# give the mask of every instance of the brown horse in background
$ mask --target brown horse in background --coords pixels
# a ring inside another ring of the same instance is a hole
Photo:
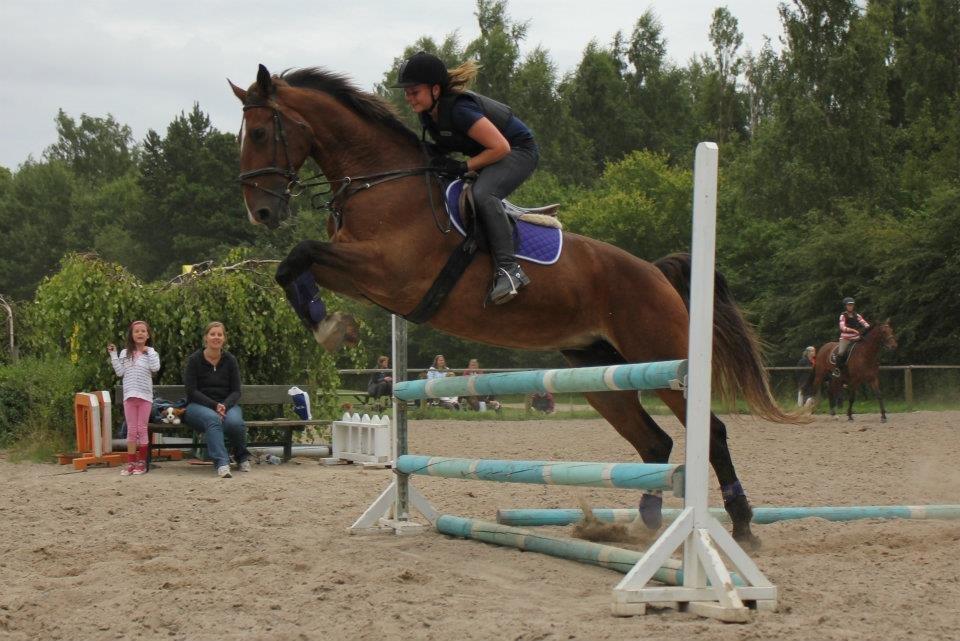
[[[847,419],[853,421],[852,409],[857,389],[864,383],[872,390],[879,403],[882,422],[886,422],[885,409],[878,379],[879,371],[879,355],[882,348],[893,350],[897,348],[897,341],[889,319],[865,332],[860,340],[850,346],[853,351],[849,354],[845,366],[841,368],[839,377],[833,376],[834,365],[829,358],[840,343],[831,342],[821,346],[816,355],[816,363],[813,376],[813,388],[818,394],[824,382],[829,380],[828,395],[830,406],[830,415],[835,416],[837,407],[842,405],[843,390],[846,390],[848,400]]]
[[[385,100],[359,90],[342,76],[312,67],[273,76],[261,65],[256,81],[246,91],[230,83],[244,110],[240,157],[243,195],[251,222],[274,228],[289,216],[290,194],[304,189],[297,172],[308,157],[315,159],[332,191],[327,229],[330,242],[302,240],[279,266],[276,277],[290,297],[293,280],[308,270],[320,286],[405,316],[415,309],[460,241],[449,231],[438,185],[424,169],[427,161],[417,135],[401,123]],[[687,290],[689,286],[690,256],[674,254],[655,266],[613,246],[575,234],[564,233],[562,258],[554,265],[523,264],[533,283],[506,306],[483,306],[492,269],[486,261],[474,260],[428,323],[446,333],[500,347],[560,351],[571,366],[593,366],[687,358],[688,336]],[[714,387],[724,399],[745,398],[754,414],[779,422],[796,421],[796,416],[783,413],[771,395],[757,339],[732,300],[722,278],[718,276],[714,328]],[[673,441],[643,408],[635,391],[585,394],[588,401],[632,445],[645,462],[668,462]],[[736,538],[749,545],[758,542],[750,530],[751,510],[732,463],[724,423],[711,414],[710,460],[720,484]],[[660,527],[660,495],[644,494],[640,511],[648,527]],[[682,391],[660,390],[656,393],[680,420],[685,421],[686,402]]]

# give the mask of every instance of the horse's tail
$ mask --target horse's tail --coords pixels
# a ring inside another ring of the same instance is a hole
[[[745,319],[733,298],[725,278],[720,272],[716,272],[714,289],[713,388],[723,400],[732,406],[738,398],[743,398],[749,406],[752,414],[774,422],[783,423],[795,423],[805,421],[800,412],[786,412],[780,408],[771,391],[761,352],[761,342],[754,329]],[[682,297],[685,305],[689,308],[691,269],[691,256],[687,253],[674,253],[657,260],[654,264],[666,277]]]

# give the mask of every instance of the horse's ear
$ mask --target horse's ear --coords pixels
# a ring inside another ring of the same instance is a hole
[[[237,86],[228,79],[228,83],[230,86],[234,94],[242,103],[246,102],[247,95],[247,91]]]
[[[270,73],[264,65],[260,63],[257,76],[257,83],[261,94],[264,99],[270,96],[275,92]]]
[[[890,326],[891,324],[891,318],[889,317],[888,316],[884,322],[884,324]]]

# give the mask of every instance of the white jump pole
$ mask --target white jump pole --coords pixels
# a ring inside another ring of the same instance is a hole
[[[750,613],[744,601],[766,609],[776,608],[776,589],[720,524],[710,515],[708,507],[709,454],[716,216],[718,161],[718,146],[705,141],[697,146],[695,162],[693,208],[692,264],[689,329],[684,508],[677,518],[648,550],[637,564],[613,590],[613,614],[628,616],[645,613],[647,603],[666,603],[698,614],[731,622],[749,621]],[[681,545],[683,549],[683,586],[647,586],[655,573]],[[719,551],[724,552],[749,585],[745,587],[735,586]]]

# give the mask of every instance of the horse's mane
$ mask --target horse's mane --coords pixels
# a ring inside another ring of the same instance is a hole
[[[291,86],[319,91],[325,93],[367,120],[382,125],[398,133],[413,144],[419,144],[419,136],[400,120],[392,105],[382,98],[374,94],[362,91],[346,76],[318,67],[309,67],[298,69],[287,69],[278,77]]]

